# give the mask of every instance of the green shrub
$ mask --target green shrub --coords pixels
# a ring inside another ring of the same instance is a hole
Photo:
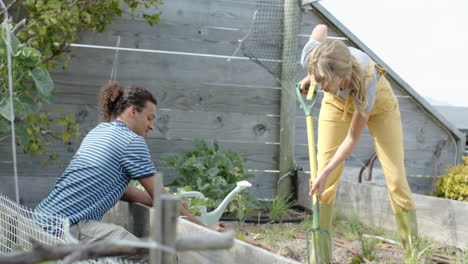
[[[195,150],[184,155],[174,154],[170,154],[163,156],[162,160],[177,170],[181,177],[173,181],[169,186],[181,187],[203,193],[208,200],[206,205],[208,209],[214,209],[220,204],[227,194],[235,188],[237,182],[254,177],[252,174],[245,173],[244,168],[244,164],[245,160],[238,154],[232,151],[222,148],[215,139],[209,146],[203,139],[194,139]],[[245,191],[237,195],[243,198],[238,197],[230,203],[225,212],[240,217],[245,217],[249,210],[253,208],[258,208],[258,201],[248,192]]]
[[[438,197],[441,197],[454,200],[464,201],[468,202],[468,157],[463,157],[464,164],[458,165],[450,168],[446,170],[447,174],[440,176],[436,184],[437,188],[434,195]]]

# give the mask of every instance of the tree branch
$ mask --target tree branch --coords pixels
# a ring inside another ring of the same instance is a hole
[[[66,259],[65,263],[71,263],[76,261],[101,258],[106,257],[130,256],[139,255],[148,255],[149,248],[153,247],[154,243],[141,241],[137,245],[116,241],[101,241],[88,244],[66,245],[59,245],[53,246],[40,244],[38,241],[32,240],[33,247],[31,251],[16,252],[5,255],[0,255],[0,263],[17,264],[31,264],[46,261]],[[211,250],[228,249],[232,247],[234,243],[234,232],[228,232],[223,234],[211,235],[198,235],[184,236],[176,240],[176,251],[203,250]]]

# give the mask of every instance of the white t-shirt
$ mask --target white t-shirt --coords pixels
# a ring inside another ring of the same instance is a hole
[[[371,81],[367,87],[368,99],[368,105],[365,110],[366,113],[369,113],[374,105],[375,101],[376,88],[376,84],[380,76],[379,72],[375,70],[374,74],[375,78]],[[360,65],[363,71],[367,71],[367,69],[371,61],[370,57],[366,54],[360,50],[353,47],[348,47],[349,50],[352,56],[354,56]],[[309,59],[311,52],[321,43],[317,41],[313,40],[307,43],[304,47],[301,56],[301,63],[303,68],[307,70]],[[345,100],[349,97],[349,93],[351,92],[351,89],[346,89],[342,91],[338,90],[336,95]]]

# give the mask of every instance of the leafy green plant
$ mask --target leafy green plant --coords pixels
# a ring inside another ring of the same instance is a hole
[[[441,197],[449,199],[463,201],[468,202],[468,155],[463,158],[464,163],[447,169],[445,175],[440,176],[436,184],[437,188],[434,195],[438,197]]]
[[[247,195],[242,194],[235,197],[233,199],[230,204],[229,208],[229,212],[231,216],[234,216],[242,220],[252,215],[255,209],[258,209],[260,206],[258,202],[253,196],[248,193],[247,194]]]
[[[194,215],[197,216],[201,216],[201,207],[205,207],[209,203],[209,199],[205,197],[204,198],[200,197],[183,197],[182,200],[184,200],[187,204],[189,206],[188,211]],[[185,187],[181,187],[177,188],[175,195],[190,191],[194,191],[191,187],[187,186]]]
[[[18,31],[18,36],[20,40],[37,49],[42,53],[43,57],[41,62],[46,65],[49,69],[54,67],[59,62],[67,62],[68,60],[66,53],[69,49],[69,44],[77,40],[80,33],[84,31],[91,30],[98,32],[104,32],[108,25],[112,23],[116,17],[120,17],[124,14],[128,14],[134,18],[136,8],[143,7],[147,9],[162,4],[162,0],[108,0],[104,1],[82,0],[67,1],[59,0],[28,0],[24,1],[14,1],[11,13],[15,14],[14,18],[17,22],[25,19],[25,26]],[[151,27],[160,21],[160,12],[153,13],[143,12],[142,17]]]
[[[276,196],[268,206],[269,212],[270,217],[275,218],[282,218],[287,216],[288,212],[292,207],[296,205],[296,202],[293,200],[291,200],[291,195],[287,196],[289,197]]]
[[[14,92],[13,97],[16,128],[18,132],[18,143],[22,145],[24,153],[43,155],[49,157],[43,164],[47,164],[52,160],[57,160],[57,154],[48,147],[55,141],[61,141],[68,145],[72,139],[77,138],[79,134],[79,125],[72,114],[56,116],[57,110],[46,112],[41,112],[43,105],[51,103],[53,98],[54,84],[47,71],[60,63],[65,68],[68,61],[69,44],[77,40],[80,33],[89,30],[101,32],[118,17],[126,13],[134,17],[136,9],[142,7],[147,9],[162,4],[162,0],[112,0],[104,1],[82,0],[67,1],[57,0],[28,0],[22,1],[12,0],[7,2],[9,14],[13,16],[14,23],[10,25],[2,25],[0,41],[0,141],[9,138],[11,116],[10,109],[9,93],[7,87],[8,80],[7,55],[5,42],[7,26],[11,34],[12,64]],[[160,21],[160,12],[152,13],[143,13],[142,17],[152,26]]]
[[[46,147],[54,140],[58,140],[68,144],[72,138],[76,138],[79,134],[79,125],[76,121],[74,116],[70,114],[62,118],[53,118],[47,113],[39,112],[43,104],[51,101],[54,85],[49,73],[41,63],[41,53],[37,50],[26,45],[20,42],[14,35],[10,33],[12,58],[12,73],[14,89],[13,98],[14,112],[18,141],[22,145],[24,153],[46,155],[50,158],[45,161],[46,165],[51,160],[56,160],[57,156],[55,152]],[[6,44],[7,24],[2,24],[2,31],[0,35],[0,128],[0,141],[7,138],[12,118],[9,92],[8,87],[8,74]]]
[[[222,148],[219,143],[215,140],[209,145],[202,139],[194,139],[195,150],[184,155],[174,154],[167,154],[161,159],[177,170],[181,177],[173,181],[169,186],[186,187],[204,194],[208,199],[206,206],[210,209],[214,209],[220,204],[227,194],[235,188],[237,182],[248,179],[254,176],[244,172],[244,159],[238,154],[232,151]],[[244,196],[244,198],[239,198],[228,205],[226,212],[234,213],[238,215],[246,215],[248,208],[258,207],[256,200],[249,192],[244,191],[237,196]]]

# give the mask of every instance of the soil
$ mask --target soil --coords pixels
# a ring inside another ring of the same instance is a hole
[[[271,247],[270,251],[295,260],[302,263],[307,263],[307,249],[303,226],[301,223],[262,224],[250,223],[227,222],[228,229],[234,230],[239,239],[249,242],[249,241]],[[355,254],[351,253],[349,250],[337,245],[338,244],[343,245],[357,253],[362,255],[361,242],[358,240],[349,241],[345,239],[345,234],[333,234],[334,243],[332,247],[333,263],[345,264],[352,263],[360,263]],[[402,251],[402,249],[395,245],[379,242],[372,254],[372,263],[404,263],[404,257],[403,253],[397,252],[390,252],[391,250]]]

